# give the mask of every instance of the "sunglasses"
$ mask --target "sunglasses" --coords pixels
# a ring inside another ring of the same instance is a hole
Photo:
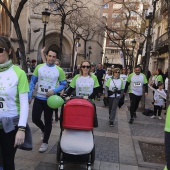
[[[120,72],[113,72],[116,73],[120,74]]]
[[[5,50],[5,48],[0,47],[0,53],[3,53]]]
[[[90,67],[91,66],[87,66],[83,65],[80,67],[89,69]]]

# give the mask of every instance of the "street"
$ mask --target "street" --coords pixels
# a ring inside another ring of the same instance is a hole
[[[129,98],[125,103],[121,109],[118,109],[114,128],[109,126],[108,115],[108,108],[104,107],[102,100],[96,102],[99,126],[99,127],[94,129],[96,152],[96,158],[92,169],[97,170],[162,170],[165,165],[161,164],[146,162],[143,159],[142,153],[138,141],[143,142],[162,144],[164,143],[164,111],[162,115],[163,120],[155,119],[151,119],[150,117],[144,116],[141,112],[137,112],[137,118],[131,126],[128,122],[129,120],[129,113],[128,109],[129,103]],[[33,151],[23,151],[18,149],[17,152],[15,161],[16,165],[16,170],[55,170],[58,168],[58,164],[56,160],[56,151],[57,149],[56,144],[59,138],[60,130],[59,126],[59,122],[53,122],[53,129],[50,137],[48,150],[44,153],[39,153],[38,151],[41,144],[40,137],[42,132],[31,122],[31,111],[32,105],[30,105],[29,124],[32,130],[33,138]],[[65,170],[85,170],[87,166],[83,165],[77,165],[65,165]],[[151,109],[152,105],[152,92],[150,91],[148,96],[146,100],[146,107]]]

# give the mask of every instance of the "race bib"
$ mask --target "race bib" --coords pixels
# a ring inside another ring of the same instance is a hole
[[[46,94],[51,88],[51,86],[39,85],[38,89],[38,93],[41,94]]]
[[[2,98],[0,98],[0,113],[1,113],[8,110],[7,104],[6,103],[4,99]]]
[[[141,82],[134,82],[134,87],[138,87],[142,86]]]

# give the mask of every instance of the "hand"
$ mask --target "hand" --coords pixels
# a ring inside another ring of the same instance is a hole
[[[60,92],[60,96],[63,96],[64,94],[64,90],[63,90]]]
[[[54,91],[53,90],[49,90],[46,94],[46,97],[50,97],[50,96],[54,95]]]
[[[45,48],[44,46],[41,50],[42,54],[43,52],[44,54]]]
[[[149,93],[145,93],[145,98],[148,94]]]
[[[126,93],[124,93],[124,96],[126,96]]]
[[[82,98],[87,100],[88,98],[88,96],[82,96],[84,97]]]
[[[20,145],[24,143],[25,137],[25,131],[20,131],[18,130],[16,134],[15,139],[14,147],[17,147],[15,146]]]
[[[109,97],[107,96],[109,95],[104,95],[105,98]]]
[[[32,100],[31,98],[28,102],[30,105],[32,101]]]
[[[70,100],[70,97],[69,96],[65,98],[66,101]]]

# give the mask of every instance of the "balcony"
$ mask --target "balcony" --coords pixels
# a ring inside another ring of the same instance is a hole
[[[166,1],[167,0],[162,0],[161,3],[161,14],[163,14],[167,12],[168,10],[168,5]]]
[[[159,53],[164,53],[168,51],[168,32],[167,32],[162,35],[157,39],[156,40],[155,47],[156,51],[159,51]]]

